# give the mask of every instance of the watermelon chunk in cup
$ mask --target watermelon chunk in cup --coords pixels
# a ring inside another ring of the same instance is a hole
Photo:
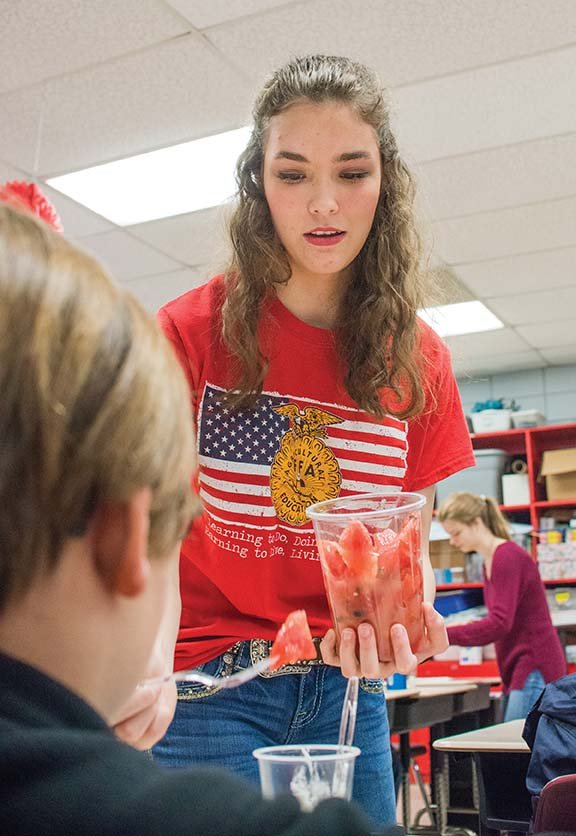
[[[423,586],[421,547],[421,511],[427,500],[421,493],[383,492],[374,494],[356,495],[318,503],[307,508],[307,514],[313,521],[328,600],[338,641],[345,627],[357,628],[363,622],[371,623],[375,631],[380,661],[385,662],[392,660],[390,629],[395,622],[405,626],[413,652],[417,651],[424,637],[424,626],[422,610]]]

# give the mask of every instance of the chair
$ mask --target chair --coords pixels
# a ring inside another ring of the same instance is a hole
[[[538,801],[534,821],[534,834],[556,831],[576,832],[576,774],[569,774],[554,778],[544,785]]]

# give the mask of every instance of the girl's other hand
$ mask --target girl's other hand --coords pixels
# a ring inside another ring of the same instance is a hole
[[[401,624],[392,625],[390,636],[394,655],[393,661],[382,663],[378,658],[375,633],[371,625],[366,623],[359,625],[357,631],[351,628],[343,629],[340,647],[336,647],[335,631],[331,628],[322,640],[321,649],[323,659],[326,664],[340,667],[344,676],[348,678],[354,676],[386,679],[394,673],[412,674],[418,663],[436,654],[444,651],[448,646],[448,640],[443,618],[430,603],[423,603],[423,612],[426,630],[424,639],[417,653],[411,650],[406,630]]]

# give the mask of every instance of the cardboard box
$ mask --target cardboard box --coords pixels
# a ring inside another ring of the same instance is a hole
[[[432,567],[436,569],[443,569],[455,567],[465,567],[465,554],[451,546],[448,539],[444,540],[438,540],[430,541],[429,548],[430,558]]]
[[[545,451],[542,459],[541,476],[546,479],[547,498],[552,501],[576,498],[576,448],[566,448],[564,449]]]

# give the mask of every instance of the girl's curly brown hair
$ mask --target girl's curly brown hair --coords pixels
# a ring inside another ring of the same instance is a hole
[[[236,166],[238,190],[237,203],[229,223],[233,252],[226,274],[226,298],[223,308],[223,337],[237,364],[236,392],[229,396],[234,407],[248,407],[261,390],[268,365],[258,343],[257,330],[262,303],[273,294],[275,284],[288,282],[291,272],[288,258],[273,225],[264,192],[262,172],[266,134],[271,118],[297,102],[308,101],[315,103],[337,102],[349,105],[378,134],[382,174],[381,192],[371,231],[352,267],[352,278],[343,297],[335,329],[338,348],[345,370],[343,383],[351,398],[365,411],[380,418],[387,412],[404,419],[421,413],[425,401],[418,347],[417,309],[422,305],[424,291],[420,265],[421,247],[413,216],[414,183],[411,173],[399,155],[390,123],[388,102],[375,74],[364,66],[343,57],[315,55],[294,59],[274,73],[255,102],[251,137]]]

